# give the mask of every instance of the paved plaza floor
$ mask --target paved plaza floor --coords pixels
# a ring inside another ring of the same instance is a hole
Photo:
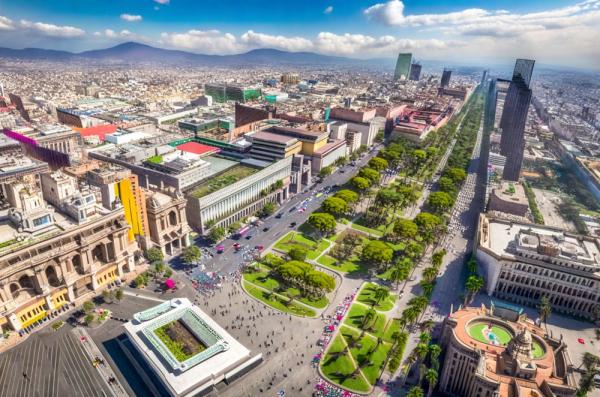
[[[80,340],[73,334],[70,326],[66,325],[57,331],[49,329],[42,330],[32,335],[22,344],[0,355],[0,396],[21,397],[48,397],[79,396],[83,397],[100,396],[108,396],[112,394],[105,382],[100,376],[83,350]]]

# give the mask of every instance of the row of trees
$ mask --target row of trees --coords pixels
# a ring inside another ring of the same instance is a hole
[[[272,266],[271,275],[281,280],[288,285],[298,288],[303,296],[307,296],[311,298],[318,298],[322,297],[327,293],[333,291],[335,287],[335,280],[333,276],[314,269],[312,265],[308,263],[296,260],[292,260],[281,263],[271,261],[270,262]]]

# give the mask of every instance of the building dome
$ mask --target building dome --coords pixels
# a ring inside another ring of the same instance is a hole
[[[512,358],[522,360],[526,359],[530,360],[533,359],[532,338],[530,331],[524,327],[518,334],[517,336],[510,341],[507,348],[507,352]]]

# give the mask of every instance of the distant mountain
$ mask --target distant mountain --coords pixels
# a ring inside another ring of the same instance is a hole
[[[273,49],[256,49],[245,53],[232,55],[213,55],[199,54],[183,51],[158,48],[134,42],[127,42],[109,48],[87,51],[79,53],[33,48],[18,49],[0,48],[0,57],[4,57],[24,59],[43,59],[55,61],[91,60],[102,61],[116,61],[129,63],[148,62],[154,62],[166,64],[175,64],[222,65],[226,66],[245,65],[282,64],[309,65],[337,65],[360,66],[372,66],[381,65],[382,60],[361,60],[334,56],[330,56],[309,52],[291,52]]]

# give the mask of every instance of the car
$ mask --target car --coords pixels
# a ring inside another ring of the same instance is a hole
[[[411,277],[407,280],[411,282],[416,280],[416,277],[414,276]]]
[[[345,169],[340,169],[340,173],[345,173]]]
[[[274,217],[278,219],[279,219],[283,217],[283,213],[279,212],[281,213],[279,213]]]
[[[265,248],[264,247],[263,245],[256,245],[255,248],[256,250],[261,251]]]
[[[250,240],[252,237],[252,235],[248,235],[244,238],[247,240]]]
[[[265,227],[261,230],[264,232],[267,232],[270,228],[269,227]]]
[[[291,222],[290,225],[290,227],[295,227],[297,224],[297,222]]]
[[[297,206],[293,206],[289,211],[290,212],[292,212],[296,210],[297,208]]]
[[[241,244],[236,242],[236,243],[233,244],[233,248],[237,250],[239,250],[241,248]]]

